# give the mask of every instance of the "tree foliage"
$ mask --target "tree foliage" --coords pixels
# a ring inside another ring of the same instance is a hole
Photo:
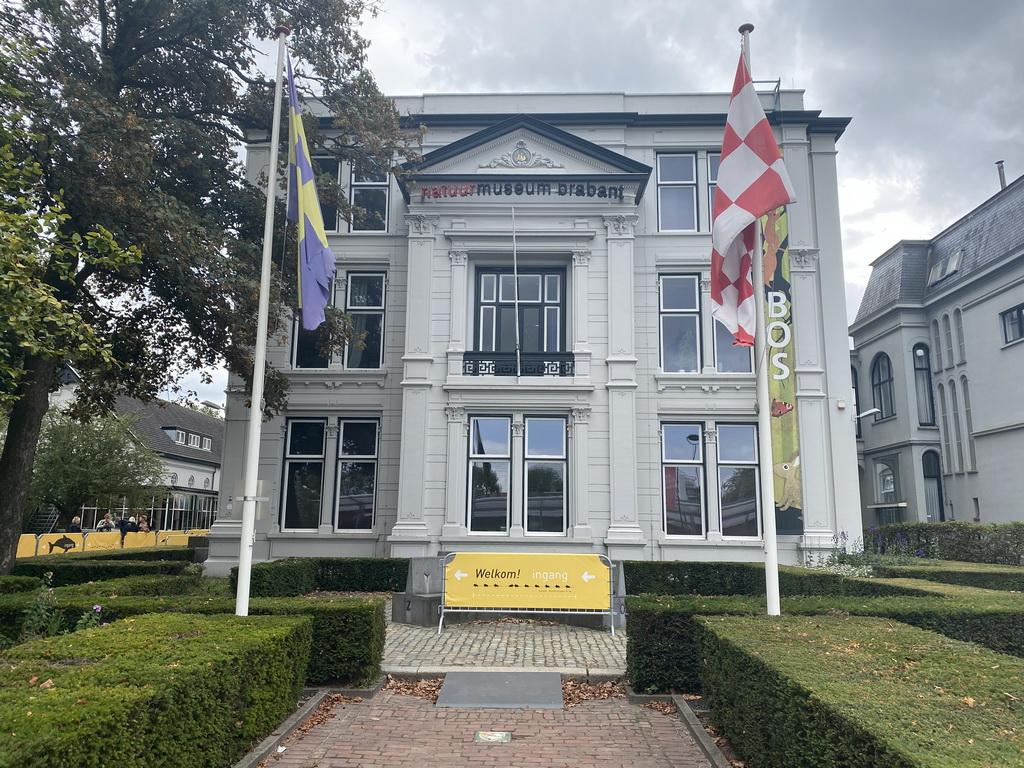
[[[30,500],[37,504],[53,505],[66,523],[83,506],[93,505],[106,508],[117,505],[122,496],[129,508],[148,507],[152,495],[163,495],[162,480],[163,466],[160,458],[133,433],[132,427],[138,418],[120,417],[110,414],[82,422],[55,408],[47,414],[41,434],[35,461]]]
[[[12,113],[33,138],[16,144],[11,162],[38,169],[38,192],[28,211],[58,211],[58,220],[42,230],[47,240],[76,247],[28,249],[41,271],[33,284],[51,311],[46,317],[27,317],[22,334],[5,332],[0,340],[0,396],[10,403],[10,423],[0,462],[0,574],[13,567],[14,537],[27,496],[27,482],[49,392],[60,363],[71,360],[82,376],[77,407],[83,413],[109,411],[118,392],[149,401],[184,372],[224,364],[251,381],[265,193],[245,181],[236,150],[240,142],[269,135],[274,86],[260,70],[260,51],[280,23],[295,30],[288,42],[300,76],[304,74],[337,119],[326,149],[347,162],[393,167],[413,154],[392,103],[381,95],[365,67],[366,42],[356,31],[361,15],[375,10],[372,0],[119,0],[23,0],[0,7],[0,38],[12,41],[0,50],[1,113]],[[294,294],[294,258],[281,258],[273,282],[270,333],[282,332]],[[283,377],[267,370],[266,407],[280,407],[287,392]],[[341,345],[349,334],[341,312],[330,312],[324,331],[332,345]],[[285,254],[284,217],[278,214],[274,253]],[[22,49],[39,51],[28,58],[11,54]],[[39,342],[26,346],[20,341],[27,333]]]

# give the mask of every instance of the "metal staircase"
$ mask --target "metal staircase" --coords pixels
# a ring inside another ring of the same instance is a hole
[[[31,534],[47,534],[53,532],[59,517],[59,513],[53,507],[40,507],[36,511],[25,527],[25,532]]]

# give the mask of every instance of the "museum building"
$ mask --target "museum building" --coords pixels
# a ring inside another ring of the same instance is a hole
[[[457,551],[596,553],[618,560],[757,561],[763,559],[763,508],[757,497],[759,472],[775,474],[781,563],[829,550],[838,532],[860,532],[861,520],[836,171],[836,143],[849,121],[803,108],[803,92],[773,89],[759,94],[786,160],[798,201],[787,207],[784,277],[792,302],[791,324],[777,332],[772,371],[791,382],[792,397],[772,403],[773,415],[797,417],[799,447],[782,463],[758,457],[754,359],[710,314],[711,210],[729,96],[725,93],[673,95],[577,94],[431,95],[395,98],[399,111],[424,128],[422,159],[400,176],[360,172],[325,158],[320,170],[335,174],[359,213],[348,223],[329,205],[322,208],[337,266],[332,301],[350,314],[364,342],[327,359],[301,328],[269,349],[268,360],[292,383],[288,409],[262,425],[254,562],[297,556],[410,557]],[[240,379],[229,383],[220,512],[210,535],[209,572],[224,573],[238,562],[243,456],[248,415]],[[248,174],[254,182],[268,166],[267,141],[249,145]]]

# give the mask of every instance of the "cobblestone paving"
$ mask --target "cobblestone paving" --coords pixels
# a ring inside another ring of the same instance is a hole
[[[462,768],[470,766],[489,768],[621,768],[711,768],[680,718],[627,703],[626,699],[595,700],[566,710],[453,709],[437,708],[429,701],[384,690],[369,701],[335,706],[334,717],[287,741],[286,750],[269,761],[271,768],[379,768],[402,765],[411,768]],[[510,743],[475,743],[476,731],[509,731],[512,735]]]
[[[557,670],[564,674],[621,677],[625,671],[625,630],[616,631],[614,638],[610,632],[555,624],[490,622],[485,624],[457,624],[446,626],[439,635],[435,627],[429,628],[389,623],[384,658],[384,671],[394,674],[415,674],[422,675],[454,668],[472,668],[484,670],[495,668],[514,668]]]

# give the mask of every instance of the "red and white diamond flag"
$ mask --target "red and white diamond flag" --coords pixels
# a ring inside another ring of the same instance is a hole
[[[753,345],[756,313],[751,271],[754,247],[758,246],[757,221],[763,215],[785,204],[795,202],[795,195],[777,143],[755,91],[742,54],[737,69],[727,119],[714,201],[712,240],[711,296],[714,317],[725,325],[735,337],[735,344],[749,346]]]

